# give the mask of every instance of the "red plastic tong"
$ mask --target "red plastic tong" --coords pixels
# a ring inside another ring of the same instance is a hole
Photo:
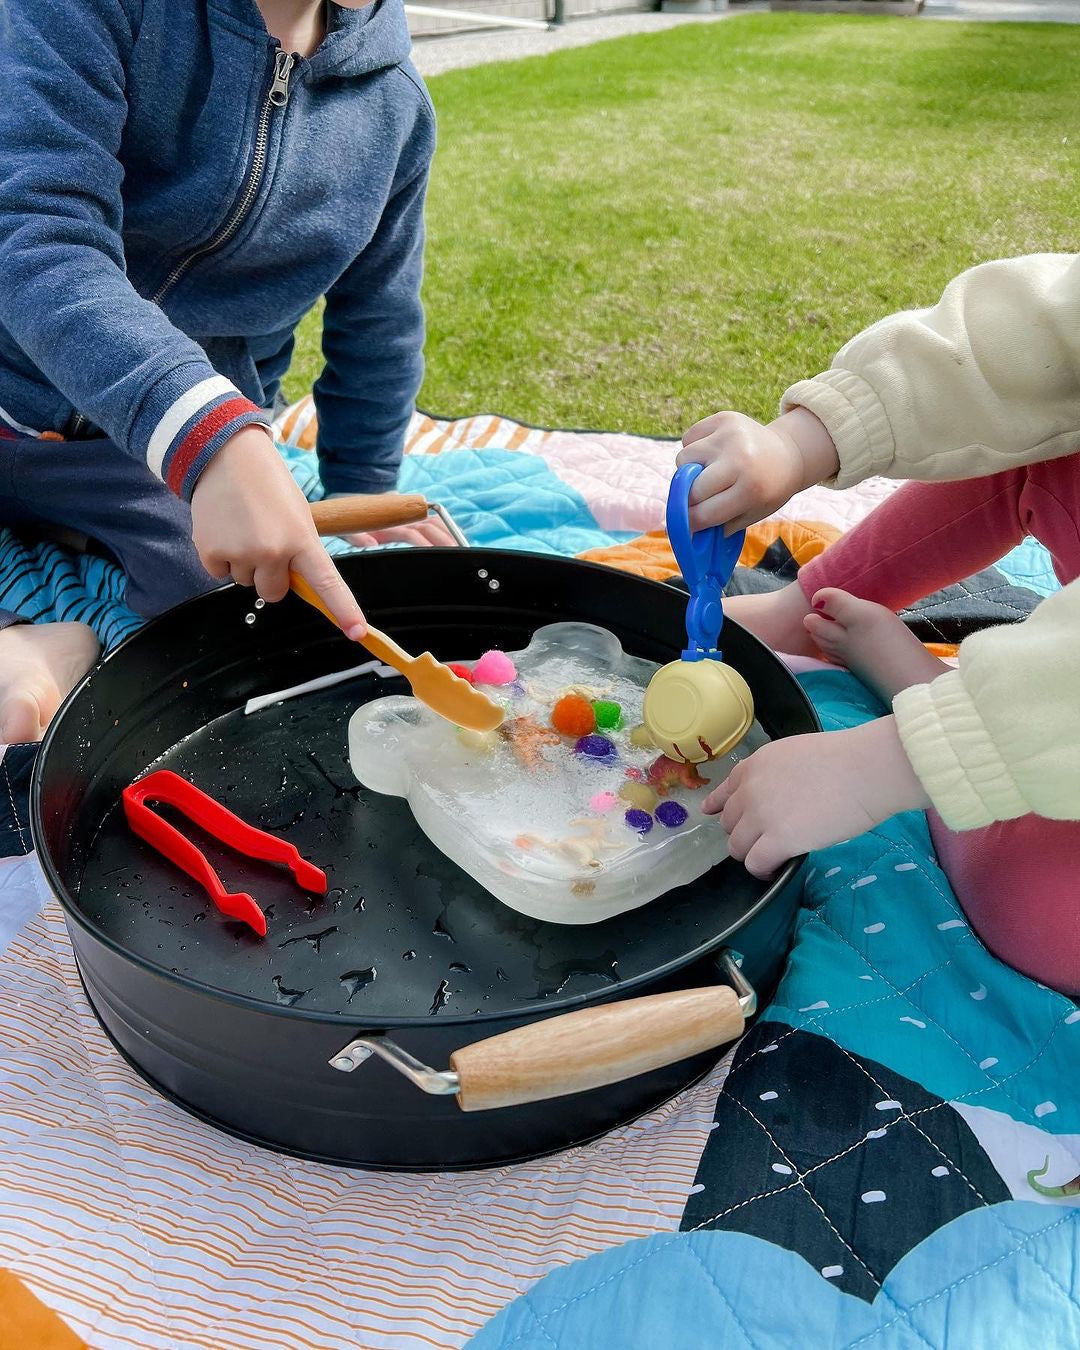
[[[250,825],[190,783],[169,770],[158,770],[125,788],[121,795],[126,819],[132,831],[203,886],[220,912],[246,923],[262,937],[268,931],[264,912],[249,893],[228,893],[203,853],[174,827],[150,809],[148,802],[152,801],[173,806],[214,837],[247,856],[266,861],[285,864],[303,889],[316,894],[325,894],[327,887],[326,873],[301,857],[296,847]]]

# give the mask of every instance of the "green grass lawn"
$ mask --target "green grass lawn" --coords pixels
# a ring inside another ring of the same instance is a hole
[[[766,417],[787,383],[825,367],[844,340],[884,313],[933,301],[951,276],[980,260],[1037,251],[1080,249],[1080,26],[945,23],[902,19],[754,14],[711,25],[623,39],[542,58],[445,74],[429,82],[440,120],[440,142],[430,189],[427,275],[428,373],[419,404],[445,416],[492,410],[542,425],[609,428],[675,436],[701,415],[728,406]],[[288,388],[293,395],[309,388],[319,366],[317,314],[304,326]]]

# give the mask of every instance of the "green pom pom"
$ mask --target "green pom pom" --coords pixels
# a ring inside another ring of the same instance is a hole
[[[613,701],[601,700],[593,704],[597,727],[606,730],[618,730],[622,725],[622,711],[620,705]]]

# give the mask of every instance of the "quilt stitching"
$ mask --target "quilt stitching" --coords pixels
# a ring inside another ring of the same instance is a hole
[[[545,1326],[545,1319],[540,1316],[533,1305],[533,1301],[526,1296],[525,1304],[537,1328],[548,1344],[554,1347],[554,1350],[559,1350],[558,1345]]]
[[[879,969],[872,959],[831,922],[825,910],[830,901],[850,890],[852,883],[848,872],[809,914],[811,920],[815,920],[837,937],[888,987],[889,993],[871,1002],[876,1004],[896,998],[919,1012],[961,1052],[972,1066],[977,1065],[974,1055],[910,994],[929,977],[952,965],[952,957],[929,970],[921,972],[911,983],[902,989]],[[734,1211],[775,1195],[801,1187],[822,1214],[834,1234],[858,1262],[875,1283],[880,1284],[870,1267],[844,1238],[823,1208],[805,1188],[804,1178],[864,1146],[867,1141],[865,1137],[800,1175],[787,1185],[760,1192],[702,1221],[689,1231],[696,1231],[721,1221]],[[949,1103],[943,1101],[916,1111],[902,1108],[902,1115],[889,1123],[885,1130],[892,1130],[903,1124],[912,1128],[937,1156],[944,1160],[985,1208],[996,1211],[951,1151],[932,1138],[916,1119]],[[823,1029],[823,1021],[840,1013],[851,1013],[867,1006],[863,1003],[842,1008],[831,1008],[815,1017],[806,1019],[802,1024],[825,1036],[885,1096],[887,1091],[867,1066]],[[791,1163],[773,1134],[751,1109],[724,1085],[728,1100],[736,1103],[754,1122],[785,1161]],[[913,855],[915,851],[890,839],[886,848],[872,861],[860,864],[860,872],[865,875],[891,855]],[[995,1080],[980,1067],[986,1086],[962,1095],[968,1099],[1003,1085],[1025,1071],[1031,1065],[1019,1067],[1004,1077]],[[932,883],[952,914],[959,912],[951,897],[947,897],[937,878],[925,868],[919,868],[923,878]],[[775,1037],[768,1046],[757,1047],[734,1071],[748,1065],[763,1052],[779,1044],[783,1037]],[[1050,1036],[1030,1062],[1034,1064],[1045,1054],[1054,1035],[1063,1021],[1059,1020]],[[1006,1086],[1005,1092],[1026,1117],[1029,1113],[1027,1109]],[[809,882],[817,874],[814,868],[808,876]],[[728,1082],[734,1085],[737,1080],[730,1076]],[[794,1027],[784,1035],[794,1034]]]
[[[913,983],[902,990],[897,986],[863,953],[851,943],[850,939],[817,911],[813,911],[810,917],[826,927],[860,957],[890,989],[892,993],[874,1002],[886,1001],[891,997],[898,997],[925,1016],[932,1025],[954,1045],[985,1078],[985,1086],[959,1095],[956,1100],[967,1100],[998,1088],[1004,1088],[1007,1083],[1034,1067],[1048,1050],[1064,1020],[1058,1021],[1037,1055],[1025,1064],[996,1080],[981,1069],[973,1054],[921,1004],[907,998],[907,990],[913,988],[931,975],[935,974],[951,965],[951,959],[921,974]],[[824,1017],[858,1010],[872,1005],[868,1003],[824,1010],[814,1018],[807,1019],[806,1025],[812,1025],[824,1035],[828,1034],[818,1025]],[[1011,1092],[1005,1091],[1008,1097],[1025,1116],[1032,1115],[1027,1106]]]
[[[1067,1214],[1037,1233],[1025,1235],[1012,1250],[1008,1251],[955,1279],[941,1289],[907,1306],[901,1314],[851,1342],[846,1350],[853,1350],[881,1336],[898,1322],[905,1321],[910,1325],[910,1319],[917,1310],[946,1296],[962,1285],[1016,1256],[1020,1249],[1069,1221]]]
[[[751,1350],[757,1350],[757,1344],[747,1329],[735,1306],[724,1293],[714,1274],[707,1267],[693,1247],[688,1244],[681,1250],[689,1253],[709,1281],[715,1292],[727,1309],[731,1317],[739,1329]]]
[[[884,1126],[888,1130],[905,1123],[911,1126],[937,1155],[949,1162],[952,1167],[984,1207],[990,1203],[960,1165],[934,1140],[916,1123],[916,1115],[926,1115],[949,1104],[943,1101],[930,1108],[921,1108],[914,1113],[902,1108],[901,1115]],[[878,1091],[884,1093],[885,1089],[872,1074],[868,1066],[845,1047],[837,1042],[833,1042],[845,1057],[858,1069],[862,1072]]]
[[[15,800],[6,757],[0,762],[0,766],[3,770],[5,784],[13,820],[17,831],[20,845],[24,853],[29,852]]]
[[[906,1307],[902,1307],[886,1287],[880,1283],[857,1253],[836,1229],[827,1215],[816,1202],[813,1196],[809,1197],[823,1214],[835,1234],[883,1291],[891,1306],[896,1309],[896,1314],[884,1326],[866,1334],[851,1344],[851,1350],[874,1339],[890,1328],[902,1323],[908,1326],[909,1331],[931,1350],[933,1350],[932,1344],[920,1329],[913,1324],[912,1316],[920,1308],[948,1294],[960,1285],[1009,1259],[1022,1255],[1033,1261],[1067,1300],[1071,1297],[1069,1293],[1035,1255],[1025,1250],[1035,1238],[1069,1221],[1069,1215],[1065,1214],[1053,1224],[1041,1230],[1040,1234],[1026,1235],[1014,1247],[1011,1251],[952,1281],[942,1289]],[[652,1258],[658,1250],[665,1248],[671,1243],[664,1243],[661,1248],[653,1248],[618,1274],[602,1281],[598,1281],[587,1290],[541,1316],[530,1305],[530,1313],[539,1320],[546,1321],[583,1299],[588,1298],[614,1279],[623,1277],[640,1262]],[[862,1139],[833,1158],[816,1165],[805,1173],[797,1176],[795,1181],[761,1194],[741,1203],[742,1205],[753,1203],[757,1200],[780,1194],[802,1185],[805,1177],[865,1144],[866,1140]],[[754,1121],[770,1141],[780,1155],[790,1163],[785,1151],[765,1125],[745,1104],[736,1098],[732,1098]],[[959,1175],[963,1177],[978,1195],[977,1190],[952,1158],[933,1141],[926,1140],[938,1154],[948,1159]],[[1015,1237],[1015,1231],[1003,1222],[998,1215],[996,1205],[991,1205],[987,1208],[1010,1238]],[[716,1283],[715,1278],[694,1253],[697,1260],[715,1287]],[[868,1071],[867,1076],[878,1090],[886,1091]],[[716,1220],[707,1220],[688,1231],[695,1232]],[[506,1344],[513,1344],[520,1341],[523,1337],[516,1337]],[[742,1206],[734,1206],[723,1212],[726,1214]],[[910,1116],[904,1115],[905,1122],[910,1124]],[[740,1328],[746,1335],[746,1330],[740,1321]],[[900,1123],[898,1119],[892,1123],[892,1127]]]
[[[747,1114],[762,1131],[787,1165],[791,1167],[795,1175],[793,1181],[767,1192],[763,1192],[728,1209],[714,1219],[703,1221],[687,1231],[692,1232],[699,1231],[718,1219],[759,1200],[766,1199],[793,1189],[801,1189],[811,1203],[820,1213],[835,1236],[861,1266],[873,1282],[880,1286],[881,1280],[838,1230],[826,1210],[805,1185],[805,1178],[821,1170],[865,1144],[865,1139],[858,1141],[834,1156],[802,1172],[780,1144],[766,1125],[745,1102],[731,1095],[730,1100]]]
[[[879,1288],[883,1288],[883,1278],[877,1275],[838,1229],[827,1211],[805,1185],[806,1179],[868,1145],[870,1136],[864,1136],[830,1157],[801,1172],[765,1124],[744,1101],[726,1091],[727,1099],[742,1109],[759,1128],[786,1163],[794,1169],[795,1176],[792,1181],[749,1197],[698,1223],[685,1232],[702,1231],[739,1210],[756,1203],[800,1188],[822,1216],[835,1236]],[[961,1177],[986,1208],[995,1209],[984,1197],[951,1154],[914,1125],[914,1115],[940,1109],[949,1103],[941,1102],[915,1113],[905,1112],[884,1127],[886,1131],[893,1130],[902,1124],[912,1125],[935,1153],[949,1163],[953,1171]],[[858,1066],[879,1092],[886,1094],[886,1090],[861,1063],[841,1046],[836,1047]],[[753,1056],[749,1056],[740,1068],[750,1063]]]

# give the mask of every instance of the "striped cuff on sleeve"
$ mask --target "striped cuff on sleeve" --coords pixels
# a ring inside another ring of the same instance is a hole
[[[270,415],[243,396],[230,381],[221,376],[214,376],[191,386],[172,402],[150,434],[146,456],[149,467],[179,497],[189,501],[199,476],[218,449],[244,426],[256,423],[269,427]]]

